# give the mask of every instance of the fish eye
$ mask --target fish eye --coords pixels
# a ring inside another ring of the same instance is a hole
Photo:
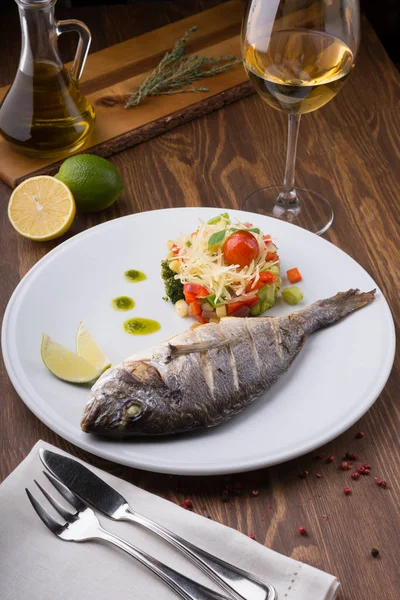
[[[128,404],[125,410],[126,417],[130,420],[135,420],[139,418],[143,413],[144,409],[143,405],[139,402],[135,400]]]

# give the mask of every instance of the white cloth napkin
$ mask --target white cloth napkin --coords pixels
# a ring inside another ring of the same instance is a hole
[[[39,440],[27,457],[0,486],[0,596],[2,600],[117,600],[177,600],[175,593],[142,565],[116,548],[96,542],[68,543],[60,540],[47,529],[36,515],[26,496],[25,487],[29,488],[42,503],[47,503],[33,481],[34,477],[52,492],[50,484],[42,473],[44,468],[37,453],[40,446],[62,453],[59,449]],[[179,535],[213,554],[274,585],[280,600],[334,600],[339,584],[336,578],[308,565],[276,553],[237,531],[193,513],[96,468],[86,465],[122,494],[138,512],[160,523]],[[102,525],[182,573],[214,589],[223,593],[213,582],[166,542],[140,527],[129,523],[115,522],[99,514]]]

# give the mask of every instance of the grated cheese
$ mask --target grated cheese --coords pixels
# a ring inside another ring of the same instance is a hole
[[[249,266],[242,268],[238,265],[229,265],[225,263],[222,248],[223,241],[217,248],[209,248],[208,241],[213,234],[233,226],[228,219],[222,217],[218,223],[211,224],[201,221],[197,231],[188,235],[181,234],[174,242],[180,251],[169,260],[179,261],[179,273],[174,277],[184,283],[194,283],[202,285],[208,289],[210,294],[216,294],[215,302],[227,303],[255,295],[253,291],[245,292],[246,288],[252,280],[255,284],[260,278],[260,272],[268,271],[273,265],[278,265],[279,261],[266,261],[267,252],[277,252],[276,246],[271,242],[267,246],[263,240],[263,233],[252,233],[259,243],[259,253],[257,257]],[[238,222],[233,225],[237,229],[248,230],[244,224]],[[225,239],[233,232],[227,230]]]

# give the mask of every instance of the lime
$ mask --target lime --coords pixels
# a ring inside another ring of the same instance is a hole
[[[83,212],[98,212],[112,205],[118,198],[122,192],[124,186],[123,181],[118,171],[115,166],[104,158],[88,154],[79,154],[69,158],[63,162],[58,173],[55,177],[67,185],[74,197],[77,209]]]
[[[93,337],[81,322],[78,328],[76,336],[76,350],[78,355],[93,365],[97,369],[103,371],[108,368],[111,364],[107,357],[98,345]]]
[[[73,222],[76,210],[74,198],[69,188],[63,183],[49,176],[37,176],[28,179],[19,184],[13,192],[10,198],[8,208],[8,216],[11,223],[18,233],[32,240],[39,241],[46,241],[59,237],[67,231]]]
[[[90,383],[99,377],[103,370],[97,368],[86,360],[70,351],[55,341],[47,334],[43,334],[41,346],[41,357],[46,367],[57,377],[65,381],[73,383]]]

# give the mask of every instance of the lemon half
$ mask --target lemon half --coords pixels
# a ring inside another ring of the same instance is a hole
[[[47,334],[43,334],[41,346],[41,357],[46,367],[56,376],[65,381],[73,383],[90,383],[99,377],[103,370],[96,367],[83,358],[75,354],[56,342]]]
[[[29,239],[37,241],[47,241],[59,237],[69,229],[74,219],[76,210],[74,198],[68,187],[62,182],[50,176],[37,176],[26,180],[19,184],[10,197],[8,208],[8,216],[11,223],[18,233]]]
[[[78,356],[84,359],[102,372],[112,365],[104,353],[98,345],[93,337],[87,329],[85,328],[83,323],[81,322],[78,328],[76,336],[76,349]]]

